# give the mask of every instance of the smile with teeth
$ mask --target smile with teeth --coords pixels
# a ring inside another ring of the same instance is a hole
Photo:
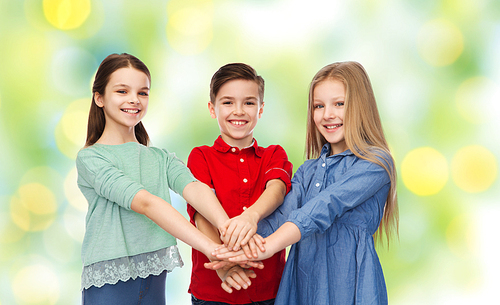
[[[121,111],[131,114],[136,114],[140,112],[140,110],[138,109],[121,109]]]
[[[230,120],[229,122],[234,125],[243,125],[247,123],[246,121],[242,121]]]
[[[338,128],[344,125],[342,124],[337,124],[335,125],[325,125],[325,128],[328,129],[333,129]]]

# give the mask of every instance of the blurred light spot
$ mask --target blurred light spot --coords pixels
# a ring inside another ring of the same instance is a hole
[[[69,235],[77,242],[82,243],[84,238],[85,230],[85,223],[86,213],[76,209],[72,205],[68,205],[63,215],[64,226]]]
[[[52,190],[59,191],[63,182],[63,178],[61,177],[60,173],[53,168],[49,166],[39,166],[30,169],[24,174],[20,180],[19,185],[25,185],[33,183],[39,183]]]
[[[456,61],[463,51],[464,45],[462,33],[454,24],[449,21],[442,19],[438,19],[436,20],[430,21],[423,25],[418,35],[418,47],[420,54],[425,61],[434,66],[444,66],[449,65]]]
[[[446,230],[446,237],[447,243],[450,249],[457,257],[466,258],[476,254],[477,245],[476,240],[477,235],[475,229],[473,225],[474,223],[470,213],[466,213],[468,214],[463,214],[456,217],[451,221]]]
[[[494,155],[487,148],[477,145],[464,147],[456,153],[451,163],[452,177],[456,185],[466,192],[475,193],[487,190],[494,182],[497,176],[497,161]]]
[[[39,304],[55,304],[59,298],[60,290],[58,277],[49,267],[39,264],[25,267],[16,274],[12,282],[12,290],[18,303]]]
[[[78,175],[76,167],[73,167],[67,176],[64,182],[64,189],[65,195],[68,201],[72,206],[81,211],[86,212],[88,207],[87,201],[78,187],[77,182],[77,175]]]
[[[335,1],[313,0],[309,0],[305,6],[303,0],[289,0],[285,1],[247,1],[231,5],[229,1],[226,5],[227,10],[225,10],[224,23],[234,17],[235,26],[240,22],[242,26],[241,31],[247,41],[266,43],[266,53],[271,48],[286,48],[294,47],[294,53],[316,42],[319,37],[326,40],[327,29],[333,29],[337,27],[345,13],[345,5],[349,2],[340,0]]]
[[[430,147],[421,147],[409,152],[402,161],[401,170],[403,182],[408,189],[419,196],[426,196],[438,193],[445,185],[448,179],[448,166],[447,161],[443,155],[436,150]]]
[[[56,216],[57,206],[57,202],[53,192],[46,187],[39,183],[30,183],[20,187],[17,195],[12,196],[10,204],[11,217],[13,221],[17,226],[26,231],[37,231],[44,230],[52,224]]]
[[[186,2],[178,1],[170,1],[168,5],[168,21],[166,29],[167,38],[172,47],[181,54],[186,55],[192,55],[201,53],[210,45],[213,35],[213,26],[212,22],[213,16],[213,3],[209,0],[204,0],[190,1],[188,5],[183,4]]]
[[[57,204],[56,199],[52,191],[47,188],[43,185],[38,183],[33,183],[24,185],[19,188],[19,192],[20,198],[22,202],[27,208],[31,212],[38,214],[51,214],[56,212],[57,208]]]
[[[91,89],[87,86],[88,82],[92,79],[96,71],[95,71],[98,65],[96,58],[89,52],[83,48],[73,47],[68,47],[57,51],[52,58],[50,69],[53,83],[57,89],[71,96],[79,97],[83,96],[90,95]]]
[[[463,82],[458,89],[456,95],[456,103],[460,114],[469,122],[478,124],[482,123],[486,123],[500,115],[500,86],[491,80],[485,77],[473,77]]]
[[[0,213],[0,244],[14,243],[20,240],[24,236],[26,231],[21,229],[16,225],[12,221],[11,216],[7,213]],[[0,246],[0,248],[4,248],[7,246]]]
[[[77,152],[85,145],[86,132],[88,117],[88,113],[90,108],[91,98],[86,99],[81,99],[74,102],[69,105],[64,112],[62,117],[55,129],[55,137],[57,146],[62,153],[71,159],[76,159]]]
[[[75,255],[75,241],[68,235],[66,231],[61,225],[56,222],[53,225],[43,232],[43,239],[46,251],[52,257],[63,263],[67,263],[71,261]]]
[[[90,0],[43,0],[43,9],[46,19],[55,27],[62,30],[71,30],[80,27],[87,19],[91,10],[91,4]]]

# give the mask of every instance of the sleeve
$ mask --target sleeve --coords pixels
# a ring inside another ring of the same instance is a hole
[[[293,211],[288,219],[299,227],[303,238],[314,233],[322,233],[330,227],[334,221],[340,217],[346,212],[354,208],[363,203],[376,194],[381,188],[390,183],[390,179],[386,170],[382,167],[374,163],[364,160],[360,160],[351,167],[336,181],[327,187],[297,210]]]
[[[275,145],[268,148],[266,152],[270,153],[269,161],[266,166],[264,175],[264,179],[266,183],[270,180],[275,179],[280,179],[285,183],[286,187],[287,194],[291,188],[291,184],[292,170],[293,166],[291,162],[288,161],[287,155],[285,151],[280,145]]]
[[[210,174],[207,161],[202,151],[199,147],[195,147],[191,152],[188,158],[187,166],[191,171],[195,178],[202,182],[206,184],[212,189],[214,188]],[[190,219],[194,219],[194,216],[197,211],[188,203],[187,206],[187,212],[190,218]]]
[[[122,170],[118,169],[111,160],[91,149],[86,149],[79,152],[77,158],[76,162],[78,174],[78,185],[82,188],[88,188],[93,189],[97,195],[117,204],[125,208],[130,210],[132,201],[135,195],[144,188],[143,186],[124,174]]]
[[[180,159],[176,157],[174,153],[169,153],[168,151],[164,150],[167,154],[168,158],[166,170],[168,185],[174,192],[182,196],[182,193],[185,187],[190,183],[196,181],[195,177],[193,175],[187,166]]]
[[[301,206],[302,198],[304,198],[305,191],[303,185],[303,167],[299,167],[299,168],[293,177],[291,181],[291,190],[286,196],[283,203],[271,214],[259,222],[257,232],[261,236],[266,237],[270,235],[286,222],[292,212],[297,209]]]

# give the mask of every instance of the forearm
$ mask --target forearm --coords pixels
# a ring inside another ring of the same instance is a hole
[[[168,233],[189,245],[199,251],[211,257],[211,253],[217,244],[211,240],[198,230],[190,223],[174,208],[171,205],[161,198],[151,194],[144,190],[142,190],[137,193],[133,199],[131,207],[135,212],[142,214],[149,218]]]
[[[250,207],[243,212],[243,214],[248,214],[257,223],[264,218],[269,215],[277,208],[283,203],[284,197],[286,193],[286,186],[284,182],[279,179],[274,179],[267,182],[266,188],[257,201]]]
[[[266,239],[266,252],[269,251],[273,254],[297,242],[301,239],[301,233],[298,227],[294,223],[290,222],[285,222],[281,227],[268,237]]]
[[[219,234],[218,229],[211,224],[206,218],[199,213],[195,213],[194,220],[197,228],[204,234],[213,241],[217,243],[221,243],[219,236]]]
[[[184,189],[182,194],[184,199],[212,224],[218,228],[220,228],[225,221],[229,219],[226,213],[223,209],[220,203],[215,195],[211,189],[205,184],[201,182],[190,182]]]

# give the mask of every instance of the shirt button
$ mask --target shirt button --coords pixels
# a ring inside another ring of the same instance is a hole
[[[241,157],[240,162],[244,162],[244,159],[242,158]]]
[[[325,163],[324,164],[323,162],[322,167],[325,167]]]
[[[247,183],[248,181],[245,177],[243,180],[244,183]]]
[[[315,186],[318,187],[320,186],[320,183],[316,183]]]
[[[248,208],[245,206],[244,205],[243,210],[246,210]]]
[[[236,148],[232,148],[231,151],[234,152],[236,151]]]

